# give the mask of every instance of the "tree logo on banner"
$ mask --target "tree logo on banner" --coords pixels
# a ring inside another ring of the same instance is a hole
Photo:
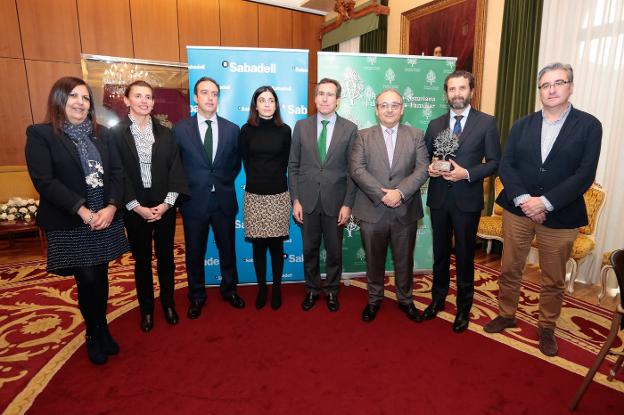
[[[376,65],[377,59],[377,57],[375,56],[368,56],[366,59],[369,65]]]
[[[407,59],[406,62],[408,64],[413,68],[418,63],[418,59],[413,57]]]
[[[425,106],[423,109],[422,114],[428,121],[431,116],[432,116],[433,111],[431,106]]]
[[[365,103],[366,106],[373,106],[375,105],[375,101],[376,95],[374,90],[369,84],[366,88],[364,93]]]
[[[358,230],[359,230],[359,226],[355,223],[352,214],[348,223],[345,227],[345,229],[347,232],[349,238],[353,237],[352,236],[352,232]]]
[[[396,78],[395,72],[390,68],[385,72],[385,80],[391,84],[393,83]]]
[[[437,78],[435,73],[433,70],[429,70],[426,76],[426,80],[429,84],[431,87]]]
[[[413,90],[408,85],[403,92],[403,97],[405,101],[410,102],[412,101],[413,97]]]
[[[358,259],[362,262],[364,262],[366,258],[366,255],[364,250],[361,246],[358,250],[356,255]]]
[[[351,68],[347,67],[344,72],[344,79],[343,83],[344,87],[344,93],[345,97],[349,99],[352,105],[354,105],[355,101],[360,98],[362,93],[364,89],[364,83],[357,72]]]
[[[446,66],[450,69],[451,69],[451,70],[455,68],[455,62],[451,60],[447,60],[446,62]]]

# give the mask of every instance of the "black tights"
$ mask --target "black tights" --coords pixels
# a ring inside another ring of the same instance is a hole
[[[259,286],[266,286],[266,271],[267,267],[266,256],[267,249],[269,250],[271,258],[271,263],[274,286],[281,283],[283,270],[284,258],[283,238],[279,237],[274,237],[270,238],[252,238],[254,268]]]
[[[104,263],[96,266],[82,267],[76,268],[74,273],[77,286],[78,300],[78,305],[85,322],[87,335],[93,335],[98,327],[106,327],[107,323],[106,318],[106,313],[108,297],[108,263]]]

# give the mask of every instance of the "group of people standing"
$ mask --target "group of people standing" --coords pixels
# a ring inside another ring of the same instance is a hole
[[[90,88],[81,78],[60,78],[50,90],[46,123],[27,128],[26,158],[31,178],[41,197],[38,224],[45,229],[48,241],[48,272],[76,277],[78,304],[86,325],[86,344],[89,359],[98,365],[120,351],[107,326],[108,263],[129,250],[133,252],[141,331],[149,332],[154,327],[154,296],[152,276],[152,244],[156,255],[161,302],[166,322],[174,326],[179,320],[174,301],[174,262],[173,247],[177,205],[183,220],[189,304],[186,317],[198,319],[206,302],[204,259],[211,228],[219,254],[220,294],[233,308],[245,308],[245,302],[236,292],[238,281],[235,248],[235,216],[238,211],[234,181],[243,165],[247,176],[243,200],[245,237],[251,242],[258,287],[255,305],[259,310],[268,303],[267,251],[273,278],[269,304],[275,311],[282,306],[281,281],[284,263],[284,240],[288,238],[291,213],[302,229],[305,293],[301,308],[308,312],[324,294],[329,312],[339,311],[339,285],[341,277],[343,229],[352,216],[358,220],[367,261],[368,302],[362,312],[362,321],[373,322],[384,298],[385,257],[389,246],[392,252],[398,308],[413,322],[433,319],[445,306],[450,280],[450,257],[455,247],[457,283],[457,312],[452,328],[457,334],[468,328],[473,297],[475,237],[483,204],[483,179],[498,171],[506,188],[496,201],[505,208],[504,221],[505,244],[500,282],[500,315],[484,327],[487,332],[498,332],[514,325],[523,266],[533,235],[537,235],[543,279],[539,323],[540,350],[549,356],[557,353],[554,329],[561,307],[565,267],[578,227],[587,223],[582,195],[593,181],[600,151],[601,125],[595,118],[572,107],[568,100],[574,84],[570,65],[552,64],[539,71],[538,82],[543,109],[516,122],[502,157],[495,118],[470,107],[475,84],[471,73],[457,70],[446,78],[444,88],[450,111],[430,122],[426,132],[400,123],[404,108],[401,93],[389,87],[376,96],[375,112],[380,124],[359,131],[355,124],[337,114],[341,93],[339,81],[321,78],[314,91],[317,114],[297,122],[293,131],[281,118],[279,99],[272,86],[262,86],[253,93],[247,122],[242,128],[217,115],[220,87],[214,79],[202,76],[192,89],[198,112],[168,130],[151,115],[154,105],[154,90],[146,81],[135,81],[125,88],[126,118],[110,130],[97,124]],[[434,256],[432,300],[422,314],[413,303],[413,256],[418,222],[423,216],[420,188],[430,178],[427,203],[431,211]],[[449,129],[459,144],[450,161],[451,170],[441,169],[434,156],[438,136]],[[322,279],[319,265],[321,241],[326,249],[326,276]]]

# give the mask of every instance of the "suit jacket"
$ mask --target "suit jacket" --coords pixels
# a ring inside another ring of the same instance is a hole
[[[570,112],[546,160],[542,164],[541,153],[542,112],[538,111],[515,122],[511,129],[501,161],[499,174],[505,188],[496,200],[503,208],[517,215],[523,216],[522,210],[514,205],[513,199],[523,194],[534,196],[545,196],[555,209],[547,213],[544,226],[559,229],[572,229],[586,225],[588,221],[583,195],[593,183],[600,153],[602,133],[601,123],[594,116],[571,107]]]
[[[337,115],[336,121],[330,143],[324,163],[320,162],[317,140],[318,136],[317,130],[318,114],[297,122],[294,129],[290,152],[288,167],[290,192],[292,201],[299,200],[305,213],[311,213],[315,208],[320,197],[324,214],[337,217],[341,206],[353,207],[356,187],[350,176],[350,167],[352,146],[357,136],[357,126],[350,121]]]
[[[351,176],[358,187],[352,214],[362,220],[373,223],[378,222],[388,209],[381,201],[385,194],[380,188],[398,189],[402,192],[405,199],[401,205],[393,209],[402,223],[406,224],[415,222],[423,217],[423,211],[420,192],[420,188],[428,178],[427,170],[429,162],[428,153],[423,138],[422,130],[399,124],[392,163],[390,167],[381,126],[377,125],[360,131],[353,146],[351,166]]]
[[[153,135],[155,140],[152,147],[151,164],[151,188],[145,189],[143,185],[138,154],[134,138],[130,129],[132,121],[127,117],[111,129],[111,134],[116,145],[124,170],[124,204],[136,199],[142,206],[150,206],[163,202],[168,192],[175,192],[179,194],[175,204],[180,203],[187,199],[190,194],[180,159],[178,146],[170,130],[159,123],[156,119],[152,118]]]
[[[469,172],[470,181],[462,180],[455,182],[448,182],[442,177],[430,177],[427,198],[427,206],[436,209],[443,207],[447,195],[452,194],[458,209],[465,212],[478,212],[482,210],[484,205],[483,196],[483,179],[493,174],[497,171],[501,154],[500,139],[494,117],[471,108],[469,112],[462,132],[459,139],[459,147],[452,159]],[[448,112],[429,123],[425,136],[425,140],[430,157],[432,157],[434,149],[433,143],[436,136],[441,132],[449,127],[450,114]]]
[[[37,216],[37,224],[46,230],[71,229],[83,224],[82,220],[77,214],[78,209],[86,202],[87,192],[85,177],[76,146],[66,134],[55,135],[51,124],[36,124],[28,127],[26,131],[27,137],[25,153],[28,170],[34,186],[40,195],[40,204]],[[104,171],[103,177],[105,201],[118,207],[116,216],[122,215],[120,208],[123,197],[123,172],[116,149],[110,138],[109,129],[99,125],[99,134],[91,138],[100,154]]]
[[[173,128],[173,133],[180,150],[180,156],[188,184],[193,197],[181,206],[180,210],[182,215],[200,219],[206,216],[210,211],[211,206],[215,201],[223,214],[234,215],[238,212],[238,206],[234,184],[235,179],[241,168],[241,157],[238,145],[239,127],[233,123],[221,117],[217,116],[218,130],[218,146],[211,168],[202,143],[197,122],[197,115],[178,122]]]

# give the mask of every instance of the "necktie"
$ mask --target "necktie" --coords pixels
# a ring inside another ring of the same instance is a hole
[[[326,157],[326,152],[327,128],[327,124],[330,122],[327,120],[323,120],[321,121],[322,125],[322,129],[318,140],[319,154],[321,164],[323,163]]]
[[[458,136],[460,135],[462,131],[461,124],[461,119],[464,117],[461,115],[456,115],[454,117],[456,121],[453,130],[453,134],[454,136]]]
[[[212,167],[213,145],[213,140],[211,124],[213,122],[210,120],[206,120],[208,127],[205,134],[204,139],[203,146],[208,158],[209,162],[209,166]]]
[[[394,144],[392,138],[392,129],[389,129],[389,128],[385,130],[386,134],[385,140],[388,157],[389,162],[390,166],[392,165],[394,149]]]

